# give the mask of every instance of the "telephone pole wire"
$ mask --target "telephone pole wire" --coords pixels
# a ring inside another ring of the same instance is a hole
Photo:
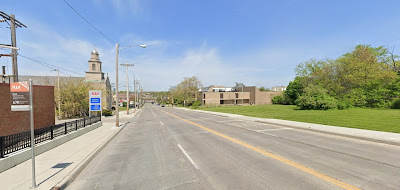
[[[16,47],[16,28],[19,27],[24,27],[26,28],[27,26],[15,19],[15,15],[13,14],[11,14],[9,15],[1,11],[0,12],[0,16],[2,16],[10,26],[11,32],[11,45],[12,47]],[[17,53],[17,49],[13,48],[11,53],[12,59],[13,78],[13,82],[18,82],[18,74]]]

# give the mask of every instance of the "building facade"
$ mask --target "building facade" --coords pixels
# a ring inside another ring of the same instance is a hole
[[[283,92],[277,92],[265,91],[261,92],[257,87],[253,86],[228,87],[220,86],[210,86],[212,87],[202,88],[201,91],[201,101],[202,105],[210,105],[214,106],[223,105],[255,105],[268,104],[272,104],[272,97],[279,95]]]
[[[286,91],[286,86],[275,86],[270,89],[273,91]]]

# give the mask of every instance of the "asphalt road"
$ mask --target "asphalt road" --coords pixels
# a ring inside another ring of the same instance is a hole
[[[300,189],[304,190],[319,189],[375,189],[379,190],[388,189],[400,190],[400,147],[372,142],[262,123],[240,120],[203,113],[194,112],[180,109],[164,108],[153,105],[146,105],[143,109],[98,155],[67,189],[280,189]]]

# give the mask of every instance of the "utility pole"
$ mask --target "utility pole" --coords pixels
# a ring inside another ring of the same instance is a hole
[[[61,119],[61,105],[60,90],[60,82],[59,73],[59,69],[51,69],[51,71],[57,71],[57,75],[58,85],[57,84],[58,88],[58,104],[59,112],[58,116],[59,114],[59,119]]]
[[[18,82],[18,73],[17,56],[17,50],[13,49],[12,50],[12,61],[13,73],[14,77],[13,80],[14,82]],[[16,47],[16,32],[15,27],[16,29],[15,22],[15,15],[13,14],[10,15],[11,21],[10,25],[11,31],[11,43],[12,47]]]
[[[116,127],[119,127],[119,99],[118,84],[119,86],[118,81],[118,63],[119,49],[119,45],[120,44],[116,43],[116,105],[117,103],[116,108]]]
[[[138,105],[139,110],[140,108],[140,94],[139,96],[140,85],[141,84],[137,83],[137,93],[138,99],[137,97]]]
[[[135,97],[134,101],[135,107],[135,113],[137,109],[137,102],[136,87],[136,78],[134,75],[134,93]]]
[[[5,83],[5,78],[6,70],[6,66],[2,66],[2,83]]]
[[[16,28],[19,27],[24,27],[26,28],[27,26],[15,19],[15,15],[13,14],[11,14],[9,15],[1,11],[0,12],[0,16],[4,18],[5,21],[9,21],[9,23],[11,31],[11,47],[15,47],[12,50],[11,57],[12,55],[12,67],[13,71],[12,72],[13,78],[13,82],[18,82],[18,74],[17,55],[16,42]]]
[[[126,92],[127,96],[127,115],[129,115],[129,84],[128,71],[128,67],[131,67],[129,66],[133,67],[135,65],[133,64],[129,64],[125,63],[127,64],[119,64],[122,66],[126,66],[126,73],[127,87],[126,91],[128,92]]]

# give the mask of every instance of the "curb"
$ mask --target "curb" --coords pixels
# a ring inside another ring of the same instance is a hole
[[[268,121],[263,121],[263,119],[268,119],[266,118],[260,118],[248,116],[239,115],[239,114],[224,113],[209,111],[199,110],[195,110],[184,108],[178,108],[178,109],[194,111],[220,116],[234,118],[238,118],[243,119],[249,121],[276,125],[293,128],[303,130],[321,133],[326,134],[339,136],[356,139],[374,142],[392,145],[396,146],[400,146],[400,142],[383,139],[368,137],[352,134],[348,134],[340,133],[336,132],[326,131],[319,129],[302,127],[274,122]],[[356,128],[352,128],[340,127],[343,128],[350,129],[354,129]],[[315,125],[312,123],[308,123],[306,124],[311,124]],[[290,121],[288,120],[282,120],[285,121]],[[323,125],[321,124],[315,124],[318,125]],[[337,126],[331,126],[334,127],[339,127]],[[365,130],[363,129],[357,129],[360,130]],[[301,122],[299,123],[303,123],[305,122]],[[382,131],[378,131],[376,132],[380,132]]]
[[[51,190],[62,190],[67,188],[76,178],[83,170],[105,147],[121,130],[125,128],[126,124],[130,123],[128,122],[120,126],[119,130],[115,132],[109,137],[101,144],[78,165],[74,170],[70,172],[70,174],[65,177],[58,183],[53,187],[52,186]],[[140,110],[133,114],[136,116],[139,112],[140,114]]]

